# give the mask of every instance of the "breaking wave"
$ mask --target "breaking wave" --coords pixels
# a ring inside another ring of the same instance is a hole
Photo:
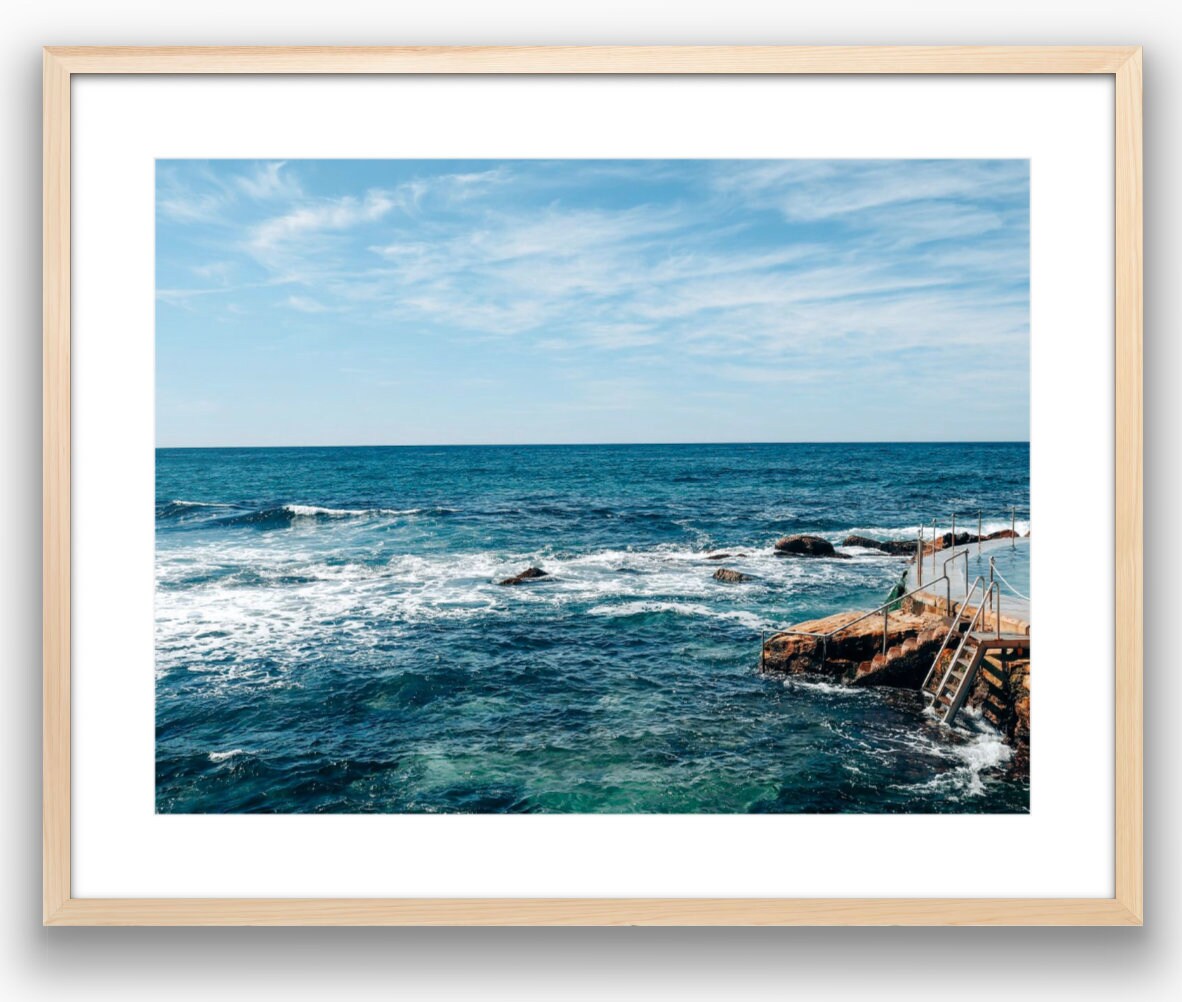
[[[163,522],[201,518],[211,527],[251,526],[258,528],[281,527],[300,523],[333,522],[350,520],[408,517],[422,515],[444,516],[456,513],[456,509],[439,506],[433,507],[392,508],[384,507],[340,508],[304,504],[290,503],[256,509],[246,509],[229,503],[211,502],[173,501],[158,507],[156,514],[157,520]]]

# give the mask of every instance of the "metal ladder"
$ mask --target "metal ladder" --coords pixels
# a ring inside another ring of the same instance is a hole
[[[944,640],[921,687],[938,719],[947,724],[952,724],[972,689],[972,685],[987,649],[985,639],[976,635],[976,630],[983,624],[986,611],[992,606],[995,610],[996,633],[1000,639],[1000,596],[998,584],[978,576],[952,619]],[[953,636],[960,632],[962,620],[977,589],[981,588],[980,603],[969,619],[951,659],[942,674],[938,671],[941,659]]]

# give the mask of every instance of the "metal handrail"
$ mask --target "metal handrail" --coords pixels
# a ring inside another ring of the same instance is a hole
[[[1000,596],[999,587],[996,582],[989,582],[985,587],[980,603],[968,624],[941,680],[934,693],[929,693],[934,701],[943,689],[954,667],[957,663],[969,638],[973,632],[978,619],[983,615],[986,608],[986,593],[996,592],[998,603],[997,615],[995,622],[996,635],[1000,640]],[[934,670],[944,649],[942,644],[941,651],[933,662],[933,667],[929,671],[929,678]],[[983,576],[979,576],[974,583],[974,591],[978,583],[984,584]],[[926,692],[927,677],[920,691]],[[948,637],[944,639],[946,645]]]
[[[932,663],[932,667],[926,675],[920,688],[924,692],[939,662],[941,657],[947,648],[949,641],[956,630],[965,610],[968,606],[972,595],[979,584],[983,584],[984,578],[979,575],[973,583],[972,587],[966,594],[965,599],[959,606],[946,633],[944,640]],[[947,609],[951,615],[951,605]]]
[[[965,595],[968,596],[969,582],[969,562],[968,545],[965,549],[959,553],[954,553],[952,556],[945,559],[942,564],[944,575],[948,576],[948,564],[963,558],[965,562],[965,572],[964,576],[965,588]],[[955,549],[955,542],[952,547]]]
[[[889,625],[889,610],[907,598],[927,590],[928,585],[924,585],[889,600],[876,608],[833,630],[826,633],[788,629],[777,631],[767,638],[767,642],[781,636],[806,636],[821,640],[823,644],[822,665],[827,659],[828,641],[838,634],[861,622],[881,612],[884,620],[883,641],[883,654],[887,649],[887,636]],[[950,582],[945,574],[934,580],[929,585],[933,585],[942,579],[950,586]],[[948,600],[951,609],[950,596]]]
[[[1023,594],[1007,580],[995,566],[995,558],[990,556],[990,572],[992,577],[994,575],[1007,585],[1012,592],[1018,597],[1026,601],[1030,601],[1029,596]]]

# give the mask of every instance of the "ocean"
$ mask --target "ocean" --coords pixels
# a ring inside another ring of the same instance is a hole
[[[1027,443],[955,444],[786,444],[158,449],[156,456],[156,811],[163,813],[310,812],[908,813],[1028,811],[1029,779],[999,735],[970,713],[952,730],[925,717],[918,693],[887,688],[849,689],[820,680],[771,678],[758,672],[761,635],[802,620],[882,603],[905,571],[905,559],[859,549],[850,560],[776,558],[771,545],[788,532],[914,540],[918,524],[975,529],[979,509],[987,530],[1029,525],[1029,452]],[[509,588],[496,583],[534,565],[550,576]],[[740,570],[754,580],[726,585],[711,578],[719,566]]]

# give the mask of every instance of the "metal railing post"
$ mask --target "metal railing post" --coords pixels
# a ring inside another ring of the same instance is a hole
[[[923,530],[920,526],[917,544],[917,555],[916,559],[917,575],[917,585],[923,585]]]
[[[936,564],[936,521],[933,517],[932,522],[932,573],[935,574]]]
[[[995,617],[996,629],[996,636],[999,640],[1001,633],[1000,624],[1001,617],[1000,598],[1000,585],[994,581],[993,587],[996,589],[996,613]]]
[[[956,517],[954,512],[951,519],[951,536],[950,545],[954,550],[957,544],[956,533]]]
[[[989,562],[989,586],[990,584],[989,599],[990,609],[992,610],[994,601],[992,589],[994,584],[995,566],[995,557],[991,555]],[[997,615],[999,621],[1000,611],[998,607]]]

